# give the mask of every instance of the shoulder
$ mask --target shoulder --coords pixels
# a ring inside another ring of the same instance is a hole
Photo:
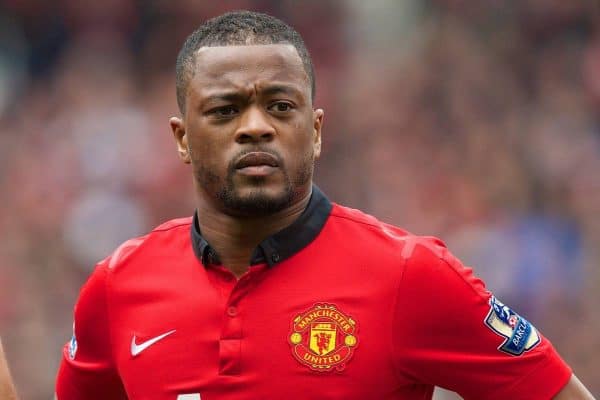
[[[162,247],[178,246],[178,241],[185,240],[190,241],[189,230],[192,218],[183,218],[169,221],[162,224],[155,228],[146,235],[128,240],[116,248],[114,252],[97,264],[80,291],[79,297],[75,307],[75,318],[78,331],[78,335],[93,337],[97,336],[94,332],[96,326],[108,326],[108,316],[107,312],[108,306],[109,288],[114,281],[115,272],[127,272],[131,279],[124,282],[135,282],[140,276],[138,268],[129,268],[133,263],[144,267],[152,263],[145,262],[157,255]]]
[[[416,235],[404,229],[382,221],[373,216],[356,209],[334,204],[331,214],[333,225],[347,236],[371,246],[375,245],[378,250],[391,250],[394,256],[404,261],[413,260],[429,261],[446,256],[447,250],[445,245],[440,239],[430,236],[422,236]]]
[[[119,246],[107,257],[98,264],[109,270],[113,270],[119,268],[128,261],[149,251],[154,251],[173,244],[173,240],[178,238],[189,241],[189,231],[192,221],[191,217],[170,220],[156,227],[145,235],[127,240]]]
[[[398,267],[405,285],[413,285],[417,287],[446,287],[449,291],[453,287],[477,292],[487,296],[484,283],[474,275],[472,269],[464,266],[460,260],[452,254],[443,241],[437,237],[416,235],[401,228],[379,220],[375,217],[358,210],[334,204],[331,214],[332,229],[337,230],[338,234],[349,242],[349,246],[366,255],[371,260],[376,258],[385,270],[390,264]]]

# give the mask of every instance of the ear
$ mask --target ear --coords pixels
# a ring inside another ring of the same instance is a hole
[[[314,109],[313,112],[313,135],[314,135],[313,139],[314,153],[315,159],[319,159],[321,152],[321,133],[324,116],[324,111],[321,109]]]
[[[172,132],[176,142],[179,156],[182,161],[187,164],[191,163],[190,151],[188,145],[188,141],[185,129],[185,126],[182,119],[177,117],[171,117],[169,121]]]

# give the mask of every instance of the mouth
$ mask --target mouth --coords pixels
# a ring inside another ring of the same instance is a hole
[[[274,173],[279,167],[278,159],[272,154],[264,152],[252,152],[244,155],[235,163],[236,171],[244,175],[253,176],[265,176]]]

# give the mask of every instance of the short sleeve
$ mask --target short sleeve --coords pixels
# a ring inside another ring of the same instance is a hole
[[[400,374],[416,383],[436,385],[458,393],[465,399],[490,400],[502,399],[523,400],[549,399],[556,395],[568,381],[572,371],[559,356],[549,341],[539,333],[531,323],[509,308],[487,291],[483,282],[474,276],[471,269],[464,267],[441,243],[423,239],[414,246],[410,255],[406,260],[397,298],[393,328],[394,356]]]
[[[126,395],[112,360],[107,303],[106,285],[108,269],[105,264],[101,263],[83,287],[76,305],[74,315],[74,330],[72,340],[64,346],[62,360],[58,373],[56,385],[57,400],[74,400],[127,399]]]

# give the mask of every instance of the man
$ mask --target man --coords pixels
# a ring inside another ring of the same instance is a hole
[[[360,212],[331,203],[312,183],[314,161],[320,156],[323,109],[313,109],[314,81],[312,62],[298,33],[274,17],[250,12],[232,12],[208,21],[187,39],[177,59],[177,97],[182,117],[170,119],[180,158],[192,167],[197,198],[195,217],[169,221],[143,237],[126,242],[99,264],[82,291],[75,310],[74,337],[66,347],[57,382],[58,400],[133,399],[182,400],[247,399],[430,399],[434,385],[446,387],[469,399],[592,399],[545,338],[527,321],[491,295],[477,279],[435,239],[417,237]]]
[[[1,341],[0,342],[0,400],[15,400],[17,399],[15,390],[5,356]]]

